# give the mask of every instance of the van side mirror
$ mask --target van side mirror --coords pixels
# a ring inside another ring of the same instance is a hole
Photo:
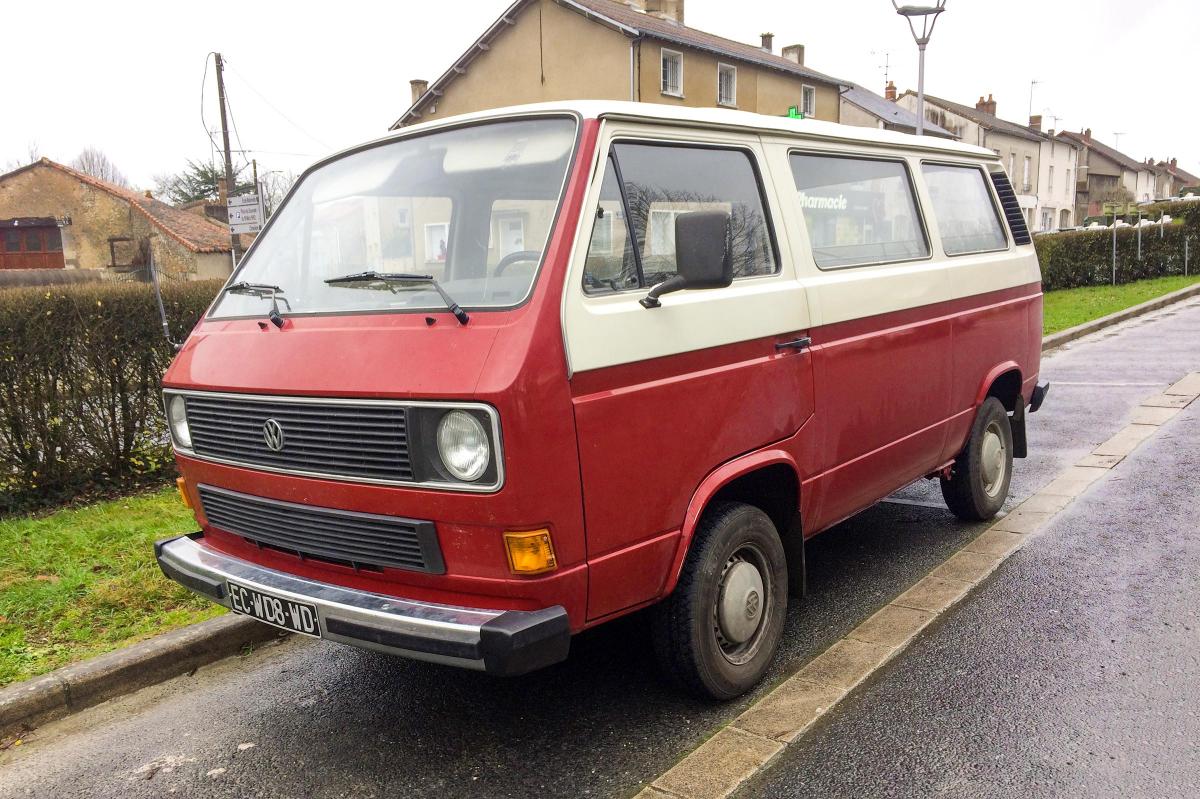
[[[661,307],[659,297],[664,294],[685,289],[706,289],[728,287],[733,279],[731,236],[731,215],[724,211],[696,211],[678,215],[675,219],[675,241],[677,274],[653,287],[646,297],[638,302],[647,309]]]

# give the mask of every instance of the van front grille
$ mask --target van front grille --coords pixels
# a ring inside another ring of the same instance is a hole
[[[367,569],[398,568],[440,574],[445,572],[434,522],[325,508],[262,498],[200,484],[198,490],[203,513],[210,524],[224,531],[241,537],[257,545],[281,550],[301,556]]]
[[[250,395],[239,396],[186,394],[186,412],[195,455],[234,463],[304,473],[409,483],[414,477],[409,451],[407,409],[401,405],[378,403],[353,403],[331,399],[302,401],[283,398],[258,399]],[[277,433],[273,437],[267,433],[268,425]]]
[[[1012,186],[1006,174],[1002,171],[992,171],[990,175],[1000,199],[1004,213],[1010,227],[1015,244],[1020,245],[1031,244],[1031,239],[1027,225]]]

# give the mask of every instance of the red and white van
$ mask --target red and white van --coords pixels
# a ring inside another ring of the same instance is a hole
[[[518,674],[565,659],[572,634],[651,604],[661,661],[690,688],[713,697],[735,697],[759,680],[778,647],[788,596],[803,591],[804,541],[921,477],[939,477],[950,509],[964,519],[988,519],[1006,499],[1013,458],[1025,455],[1025,419],[1046,394],[1038,382],[1041,322],[1040,269],[1008,180],[992,151],[937,139],[803,120],[645,104],[581,102],[502,109],[416,126],[320,162],[304,174],[180,352],[164,379],[165,404],[187,500],[202,531],[157,544],[164,573],[216,602],[289,630],[386,652],[504,674]]]

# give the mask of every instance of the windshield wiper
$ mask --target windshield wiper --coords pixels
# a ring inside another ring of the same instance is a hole
[[[284,319],[279,310],[279,300],[282,299],[289,313],[291,308],[287,298],[283,297],[284,289],[276,285],[239,281],[226,286],[221,293],[227,293],[243,294],[263,298],[270,298],[272,306],[267,318],[277,327],[282,328]]]
[[[372,270],[332,278],[324,281],[328,285],[352,288],[360,287],[367,288],[384,287],[394,292],[393,284],[422,284],[431,285],[440,296],[450,311],[462,325],[466,325],[471,317],[447,293],[432,275],[380,272]]]

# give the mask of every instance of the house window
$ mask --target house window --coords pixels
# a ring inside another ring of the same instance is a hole
[[[718,64],[718,104],[728,106],[736,106],[736,68],[732,66],[724,64]]]
[[[1065,188],[1069,194],[1072,183],[1072,169],[1068,168],[1065,175]]]
[[[1053,229],[1054,217],[1054,209],[1044,208],[1041,212],[1040,224],[1041,222],[1040,231],[1049,231]]]
[[[802,86],[801,107],[801,111],[805,118],[815,117],[816,95],[815,87],[805,85]]]
[[[1048,171],[1048,183],[1047,190],[1052,193],[1054,188],[1054,168],[1052,164]]]
[[[1008,167],[1008,174],[1011,181],[1015,182],[1015,152],[1010,152],[1009,162]]]
[[[1023,183],[1024,191],[1027,192],[1031,190],[1031,156],[1025,156],[1023,162]]]
[[[438,263],[443,264],[447,261],[449,232],[449,223],[429,223],[424,225],[424,251],[426,263]]]
[[[663,94],[683,97],[683,57],[680,52],[661,49],[661,90]]]

